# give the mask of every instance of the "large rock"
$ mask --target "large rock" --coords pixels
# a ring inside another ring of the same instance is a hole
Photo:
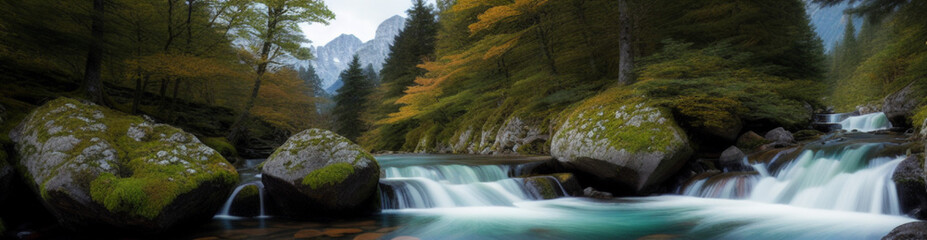
[[[238,182],[238,173],[219,153],[209,148],[192,135],[167,125],[151,123],[140,117],[128,115],[102,107],[61,97],[38,108],[28,116],[10,134],[20,158],[15,164],[24,171],[25,181],[40,197],[44,204],[64,226],[79,230],[114,227],[132,231],[160,232],[177,227],[186,227],[197,222],[206,221],[212,217]]]
[[[909,126],[910,124],[907,119],[913,114],[918,105],[920,98],[915,95],[917,95],[914,88],[914,82],[913,82],[904,88],[886,97],[883,101],[882,110],[886,115],[894,127],[895,126]]]
[[[377,211],[378,197],[377,190],[380,168],[374,157],[346,138],[326,130],[310,129],[294,135],[271,155],[264,163],[262,170],[262,181],[269,196],[283,214],[301,218],[335,218],[367,214]]]
[[[893,230],[881,239],[885,240],[918,240],[927,239],[927,222],[923,221],[918,221],[916,222],[912,222],[901,225],[893,229]]]
[[[896,185],[902,212],[912,217],[924,220],[927,219],[927,184],[925,184],[925,178],[924,163],[924,159],[915,155],[911,155],[900,163],[895,169],[892,179]]]
[[[691,155],[692,151],[684,131],[678,127],[667,110],[653,106],[641,98],[622,93],[620,88],[615,88],[585,101],[580,105],[568,111],[564,122],[552,138],[551,153],[580,177],[580,181],[596,188],[623,195],[646,194],[654,191],[658,185],[677,172]]]
[[[781,127],[769,131],[765,134],[765,139],[771,142],[774,147],[784,147],[792,145],[794,141],[794,138],[791,132],[788,131]]]

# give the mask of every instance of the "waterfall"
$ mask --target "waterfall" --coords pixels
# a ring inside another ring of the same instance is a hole
[[[689,196],[734,199],[747,199],[760,202],[785,204],[802,207],[897,215],[901,213],[895,185],[891,178],[895,168],[906,157],[870,157],[874,151],[880,148],[881,144],[875,143],[846,145],[831,149],[805,150],[796,158],[780,167],[777,171],[769,171],[766,164],[761,163],[752,165],[760,174],[748,174],[732,175],[728,173],[694,181],[680,189],[680,193]]]
[[[264,197],[264,184],[260,181],[255,181],[240,185],[233,191],[231,195],[224,204],[219,213],[214,218],[237,218],[240,216],[235,216],[230,213],[232,207],[235,202],[236,198],[240,192],[246,187],[250,186],[254,186],[258,188],[259,208],[259,214],[256,218],[266,218],[268,217],[265,212]]]
[[[854,130],[864,132],[869,132],[888,129],[892,127],[892,125],[885,114],[881,112],[877,113],[874,113],[858,116],[849,117],[841,121],[840,124],[844,130],[850,131]]]
[[[855,113],[837,113],[833,114],[819,114],[815,115],[814,123],[818,124],[839,124],[843,121],[850,117],[852,117],[856,115]]]
[[[412,166],[404,167],[383,167],[383,177],[380,181],[382,208],[387,209],[432,208],[441,208],[475,206],[514,206],[515,202],[540,199],[542,198],[525,186],[524,179],[511,177],[512,166],[506,165],[479,165],[473,166],[452,164],[450,165]],[[556,189],[558,196],[565,196],[565,191],[556,178],[538,178],[544,181],[553,181],[561,189]]]

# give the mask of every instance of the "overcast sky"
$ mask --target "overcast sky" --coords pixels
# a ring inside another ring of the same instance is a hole
[[[395,15],[406,17],[405,11],[412,6],[412,0],[325,0],[326,5],[336,16],[335,20],[331,21],[329,25],[317,24],[300,24],[302,30],[315,46],[320,46],[325,44],[342,34],[352,34],[365,42],[374,38],[375,32],[378,25],[385,20]],[[425,0],[433,5],[435,0]]]

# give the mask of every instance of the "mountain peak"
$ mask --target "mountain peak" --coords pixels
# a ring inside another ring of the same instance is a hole
[[[330,45],[344,44],[353,45],[360,45],[364,43],[359,39],[359,38],[352,34],[342,34],[337,37],[325,45],[327,47]]]
[[[406,19],[398,15],[394,15],[383,22],[379,25],[376,31],[375,39],[387,39],[392,40],[404,27]]]

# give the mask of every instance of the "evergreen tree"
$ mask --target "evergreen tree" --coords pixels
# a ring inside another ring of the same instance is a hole
[[[368,64],[364,69],[363,71],[369,82],[375,86],[378,85],[380,81],[379,76],[377,72],[374,68],[372,64]]]
[[[311,89],[311,97],[321,97],[325,95],[322,87],[322,83],[321,79],[318,75],[314,67],[311,64],[306,67],[300,67],[299,72],[299,78],[304,80]]]
[[[416,78],[422,76],[426,71],[417,66],[427,59],[434,59],[438,24],[433,6],[427,4],[422,0],[415,0],[412,8],[406,11],[409,17],[406,21],[405,27],[395,38],[387,59],[375,82],[378,86],[372,98],[380,104],[371,107],[370,111],[371,121],[375,123],[391,114],[399,111],[399,105],[395,103],[403,94],[408,87],[414,85]],[[404,137],[408,127],[395,124],[378,125],[378,128],[385,128],[390,130],[380,130],[391,132],[389,139],[378,142],[389,143],[391,146],[379,146],[378,149],[396,149],[405,142]]]
[[[412,8],[407,11],[409,17],[406,22],[405,27],[396,37],[393,44],[390,48],[390,53],[381,71],[383,86],[383,100],[394,100],[400,96],[407,87],[413,84],[415,78],[422,75],[425,71],[417,67],[425,59],[433,59],[434,55],[437,30],[437,23],[433,7],[425,4],[423,0],[416,0]],[[390,103],[393,111],[399,107]]]
[[[346,70],[341,73],[340,77],[344,84],[338,91],[334,98],[336,105],[333,112],[337,120],[336,127],[336,132],[341,135],[355,142],[366,129],[365,123],[362,118],[367,106],[367,99],[372,91],[372,85],[362,69],[356,54]]]

